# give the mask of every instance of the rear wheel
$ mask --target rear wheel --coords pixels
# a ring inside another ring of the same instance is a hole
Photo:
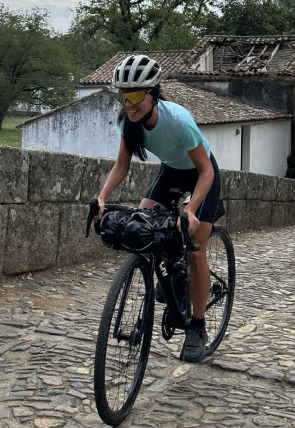
[[[213,226],[212,232],[208,243],[207,252],[207,256],[210,269],[210,293],[207,305],[206,314],[206,330],[208,335],[208,339],[206,353],[208,355],[212,354],[219,346],[225,334],[229,322],[233,304],[235,284],[235,260],[234,251],[231,239],[227,231],[223,228],[219,226]]]
[[[153,327],[154,307],[153,286],[148,293],[148,276],[149,262],[141,255],[131,255],[119,270],[110,288],[101,319],[96,348],[94,378],[95,399],[98,412],[102,420],[107,424],[113,426],[119,425],[129,413],[137,397],[143,378],[149,354]]]

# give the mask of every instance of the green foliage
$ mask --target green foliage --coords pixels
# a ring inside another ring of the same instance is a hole
[[[192,48],[196,43],[196,37],[190,25],[185,18],[182,13],[176,12],[171,12],[169,19],[164,20],[163,24],[161,27],[160,32],[157,28],[157,36],[155,33],[156,28],[151,28],[149,33],[146,37],[147,40],[141,42],[141,47],[147,50],[186,50]]]
[[[294,1],[253,0],[228,0],[223,2],[220,10],[222,14],[216,25],[216,33],[220,34],[235,35],[251,35],[260,36],[282,34],[290,34],[294,33],[294,19],[295,5]]]
[[[99,29],[94,31],[91,26],[88,26],[87,19],[83,19],[81,23],[79,18],[76,18],[73,23],[68,33],[60,36],[60,41],[71,57],[73,62],[80,68],[84,76],[96,69],[106,61],[121,48],[120,45],[112,43],[104,33]]]
[[[7,111],[14,102],[23,102],[38,105],[44,105],[55,107],[63,104],[73,99],[75,82],[74,71],[67,53],[58,43],[54,34],[47,24],[47,12],[43,12],[39,9],[34,9],[31,14],[23,14],[12,12],[0,3],[0,128]]]
[[[207,0],[156,0],[152,1],[140,0],[90,0],[89,5],[80,5],[77,11],[77,16],[70,31],[71,35],[79,36],[88,47],[91,39],[97,39],[97,49],[101,50],[103,46],[107,50],[112,53],[118,50],[127,51],[131,50],[189,49],[194,45],[199,18],[204,14],[208,13],[208,7],[216,4],[219,2]]]
[[[196,44],[197,39],[207,34],[246,35],[262,35],[291,34],[295,32],[295,0],[157,0],[153,1],[141,0],[90,0],[89,4],[80,6],[76,10],[76,17],[68,34],[64,36],[62,41],[75,60],[75,63],[82,67],[85,73],[92,71],[104,63],[117,51],[148,50],[167,50],[190,49]]]

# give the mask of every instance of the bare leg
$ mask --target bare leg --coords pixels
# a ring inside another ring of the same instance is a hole
[[[201,249],[197,252],[191,253],[189,257],[190,271],[190,290],[193,307],[193,316],[186,328],[186,335],[184,344],[180,355],[180,359],[189,362],[197,363],[203,360],[206,356],[206,350],[205,346],[208,338],[205,327],[205,313],[210,287],[210,273],[206,255],[206,248],[212,227],[212,224],[201,222],[201,223],[194,235],[194,241],[200,245]]]
[[[149,209],[153,208],[153,207],[155,204],[163,206],[163,208],[165,208],[164,206],[153,200],[145,198],[143,198],[140,203],[139,208],[141,209],[145,208]]]
[[[210,273],[206,255],[206,248],[213,224],[201,222],[193,237],[194,241],[200,245],[201,249],[197,252],[191,253],[189,257],[190,271],[190,294],[193,307],[193,315],[195,318],[202,319],[204,318],[210,287]],[[138,208],[152,208],[157,202],[151,199],[143,198]]]
[[[210,287],[210,273],[206,255],[206,248],[213,224],[201,222],[200,225],[194,235],[194,241],[200,245],[201,249],[197,252],[191,253],[189,257],[190,271],[190,290],[193,307],[193,315],[195,318],[202,319],[204,318]]]

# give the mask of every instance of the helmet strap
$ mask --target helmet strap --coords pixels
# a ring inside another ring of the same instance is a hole
[[[153,99],[152,106],[151,110],[139,121],[143,124],[145,124],[152,116],[152,115],[154,108],[158,103],[158,99]]]

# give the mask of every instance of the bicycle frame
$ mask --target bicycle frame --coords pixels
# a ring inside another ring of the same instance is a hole
[[[167,270],[162,255],[157,253],[149,253],[149,264],[145,300],[144,299],[143,317],[145,317],[148,312],[148,302],[150,301],[151,291],[154,286],[153,281],[154,273],[156,273],[159,282],[171,317],[175,328],[184,330],[187,319],[187,311],[182,312],[179,307],[176,299],[172,290],[171,275]],[[124,303],[128,294],[130,281],[128,281],[126,286],[123,291],[113,334],[113,337],[119,340],[130,340],[131,337],[120,337],[120,327],[122,315],[124,311]],[[182,226],[184,246],[185,251],[195,251],[200,248],[195,245],[188,235],[188,217],[182,212],[180,215]],[[88,236],[91,223],[93,218],[98,212],[98,207],[97,200],[92,200],[89,205],[90,207],[87,223],[86,237]],[[105,212],[119,210],[126,210],[133,212],[135,209],[114,204],[105,209]],[[137,335],[137,340],[140,340],[144,332],[142,324]],[[98,221],[94,226],[97,233],[100,234],[100,225]],[[177,204],[175,204],[174,210],[177,210]]]
[[[226,295],[228,291],[225,281],[221,280],[223,279],[221,278],[212,271],[210,269],[210,275],[213,277],[222,284],[223,288],[223,292],[219,294],[207,304],[206,309],[207,310],[214,305]]]
[[[163,295],[175,328],[182,329],[182,331],[185,327],[185,324],[187,320],[187,314],[182,312],[179,307],[177,303],[176,299],[172,290],[171,279],[171,275],[168,271],[161,255],[155,255],[155,269],[156,275],[161,287]]]

